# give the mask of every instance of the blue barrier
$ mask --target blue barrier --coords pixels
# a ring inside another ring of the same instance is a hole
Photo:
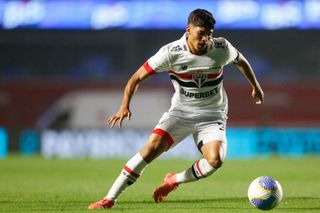
[[[137,152],[145,143],[150,133],[149,131],[144,132],[131,130],[99,130],[77,131],[70,131],[66,130],[61,132],[51,131],[43,131],[41,138],[41,153],[44,157],[73,158],[85,157],[96,158],[121,157],[126,158],[131,156]],[[258,157],[266,158],[274,155],[282,157],[300,157],[306,155],[315,155],[320,156],[320,129],[296,128],[227,128],[227,134],[228,146],[227,159],[248,159]],[[199,158],[200,153],[195,146],[191,135],[171,150],[165,153],[162,157],[193,158]]]
[[[5,158],[8,154],[8,135],[6,129],[2,128],[0,128],[0,159]]]
[[[256,129],[250,128],[228,128],[227,131],[228,148],[227,149],[227,158],[247,158],[256,155],[256,151],[258,148],[256,147],[258,144],[254,142],[257,141],[258,137],[258,132],[254,130]]]
[[[34,130],[23,130],[22,132],[21,130],[20,141],[20,153],[23,155],[32,155],[38,153],[39,153],[40,141],[38,132]]]
[[[314,128],[229,128],[227,131],[228,145],[228,158],[241,158],[264,157],[269,157],[273,155],[293,157],[300,157],[304,155],[320,155],[320,129]]]

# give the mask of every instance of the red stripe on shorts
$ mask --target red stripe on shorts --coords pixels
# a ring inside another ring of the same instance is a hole
[[[128,172],[128,173],[136,178],[136,179],[139,178],[140,175],[131,170],[130,168],[125,165],[123,169]]]
[[[150,75],[156,74],[155,70],[149,65],[147,61],[143,64],[143,66]]]
[[[158,128],[159,129],[155,129],[151,132],[157,134],[164,137],[165,139],[168,143],[169,147],[174,143],[174,141],[168,132],[167,132],[163,130]]]

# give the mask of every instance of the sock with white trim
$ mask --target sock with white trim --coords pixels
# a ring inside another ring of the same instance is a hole
[[[139,152],[131,158],[126,164],[122,170],[120,174],[113,184],[105,198],[111,199],[111,200],[115,201],[126,188],[134,183],[139,177],[142,173],[147,164],[148,163],[144,161]]]
[[[206,159],[202,158],[194,163],[191,167],[184,171],[176,174],[176,181],[178,184],[183,183],[185,183],[195,181],[209,176],[219,169],[217,169],[213,168],[208,162]]]

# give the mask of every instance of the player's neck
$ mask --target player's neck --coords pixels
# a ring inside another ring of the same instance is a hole
[[[197,55],[202,55],[206,54],[207,50],[206,49],[197,51],[197,50],[190,48],[190,47],[189,45],[189,50],[192,54]]]

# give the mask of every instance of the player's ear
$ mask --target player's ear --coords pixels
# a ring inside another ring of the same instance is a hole
[[[186,28],[186,32],[188,36],[190,33],[190,25],[187,25]]]

